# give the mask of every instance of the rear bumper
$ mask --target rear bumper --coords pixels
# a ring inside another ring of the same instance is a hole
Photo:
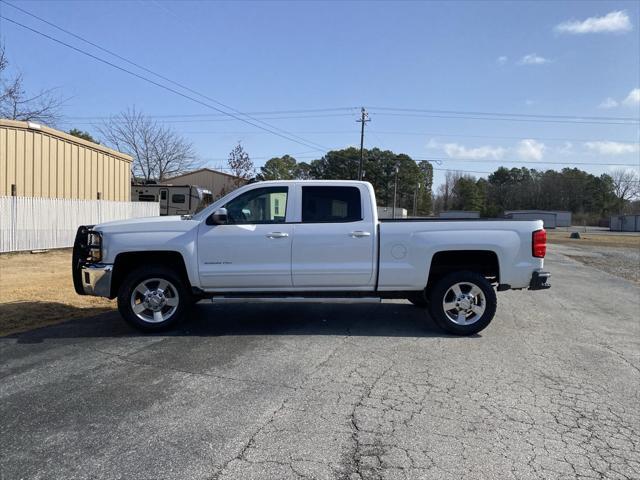
[[[549,281],[551,275],[549,272],[539,271],[534,271],[529,285],[529,290],[539,290],[551,288]]]

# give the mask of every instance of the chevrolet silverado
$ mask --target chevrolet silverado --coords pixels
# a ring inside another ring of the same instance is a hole
[[[549,273],[542,270],[547,240],[542,221],[413,219],[378,220],[374,188],[365,181],[291,181],[254,182],[235,190],[194,215],[122,220],[78,228],[74,249],[72,270],[75,289],[79,294],[117,298],[119,312],[128,323],[144,332],[168,329],[186,317],[191,303],[204,299],[256,299],[308,301],[360,301],[402,298],[427,311],[439,326],[452,334],[467,335],[479,332],[491,322],[497,307],[496,291],[519,289],[538,290],[548,288]]]

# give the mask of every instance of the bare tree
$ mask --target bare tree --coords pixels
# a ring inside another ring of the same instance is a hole
[[[449,210],[452,206],[454,194],[454,187],[459,179],[463,177],[463,172],[447,170],[445,174],[445,182],[438,187],[434,206],[436,213]]]
[[[196,157],[192,144],[171,129],[161,125],[147,117],[142,113],[132,108],[113,117],[98,128],[106,144],[133,157],[133,173],[135,178],[146,182],[163,181],[173,176],[184,173],[201,165]]]
[[[246,151],[243,148],[239,141],[238,145],[229,153],[228,164],[232,174],[236,176],[235,187],[238,187],[254,177],[255,171],[254,165]]]
[[[626,204],[640,197],[640,175],[636,171],[629,169],[616,169],[610,173],[613,183],[613,190],[620,203],[619,208],[623,211]]]
[[[60,110],[63,104],[61,97],[56,93],[56,89],[43,90],[36,94],[27,94],[24,88],[22,73],[11,77],[7,73],[9,63],[5,51],[4,45],[0,43],[0,117],[15,120],[39,122],[53,126],[60,118]]]

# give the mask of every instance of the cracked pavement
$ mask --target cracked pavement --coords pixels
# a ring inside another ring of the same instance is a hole
[[[57,479],[120,478],[153,479],[510,479],[640,479],[640,289],[633,283],[596,270],[557,253],[551,245],[546,267],[553,273],[552,290],[537,292],[511,291],[498,294],[498,312],[492,324],[477,337],[455,338],[441,333],[423,311],[403,301],[368,304],[299,304],[197,305],[190,323],[170,334],[145,336],[133,332],[113,313],[0,339],[0,479]]]

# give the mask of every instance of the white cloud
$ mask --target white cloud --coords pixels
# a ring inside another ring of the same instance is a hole
[[[629,17],[625,11],[612,11],[606,15],[599,17],[590,17],[582,21],[576,20],[565,21],[559,24],[555,27],[556,32],[574,34],[601,33],[620,33],[632,30],[632,26]]]
[[[495,147],[487,145],[474,148],[470,148],[454,143],[444,144],[444,151],[450,158],[461,159],[471,159],[475,160],[486,159],[495,159],[493,160],[501,159],[504,155],[506,151],[503,147]]]
[[[636,88],[631,90],[627,97],[623,100],[622,104],[629,106],[633,106],[640,105],[640,88]]]
[[[544,57],[540,56],[535,53],[531,53],[524,56],[519,60],[518,65],[539,65],[546,64],[552,61]]]
[[[610,141],[594,141],[592,142],[587,142],[584,144],[586,148],[602,155],[620,155],[640,152],[640,144],[626,143]]]
[[[508,59],[508,57],[506,56],[499,56],[496,61],[499,65],[503,65],[507,63]]]
[[[604,100],[598,105],[598,108],[604,109],[608,109],[617,107],[619,104],[616,100],[610,97],[609,97]]]
[[[524,102],[526,106],[532,106],[536,103],[535,101],[530,99],[526,99],[525,102]]]
[[[516,150],[521,159],[530,160],[541,160],[543,156],[546,147],[544,144],[533,139],[524,139],[519,142]]]

